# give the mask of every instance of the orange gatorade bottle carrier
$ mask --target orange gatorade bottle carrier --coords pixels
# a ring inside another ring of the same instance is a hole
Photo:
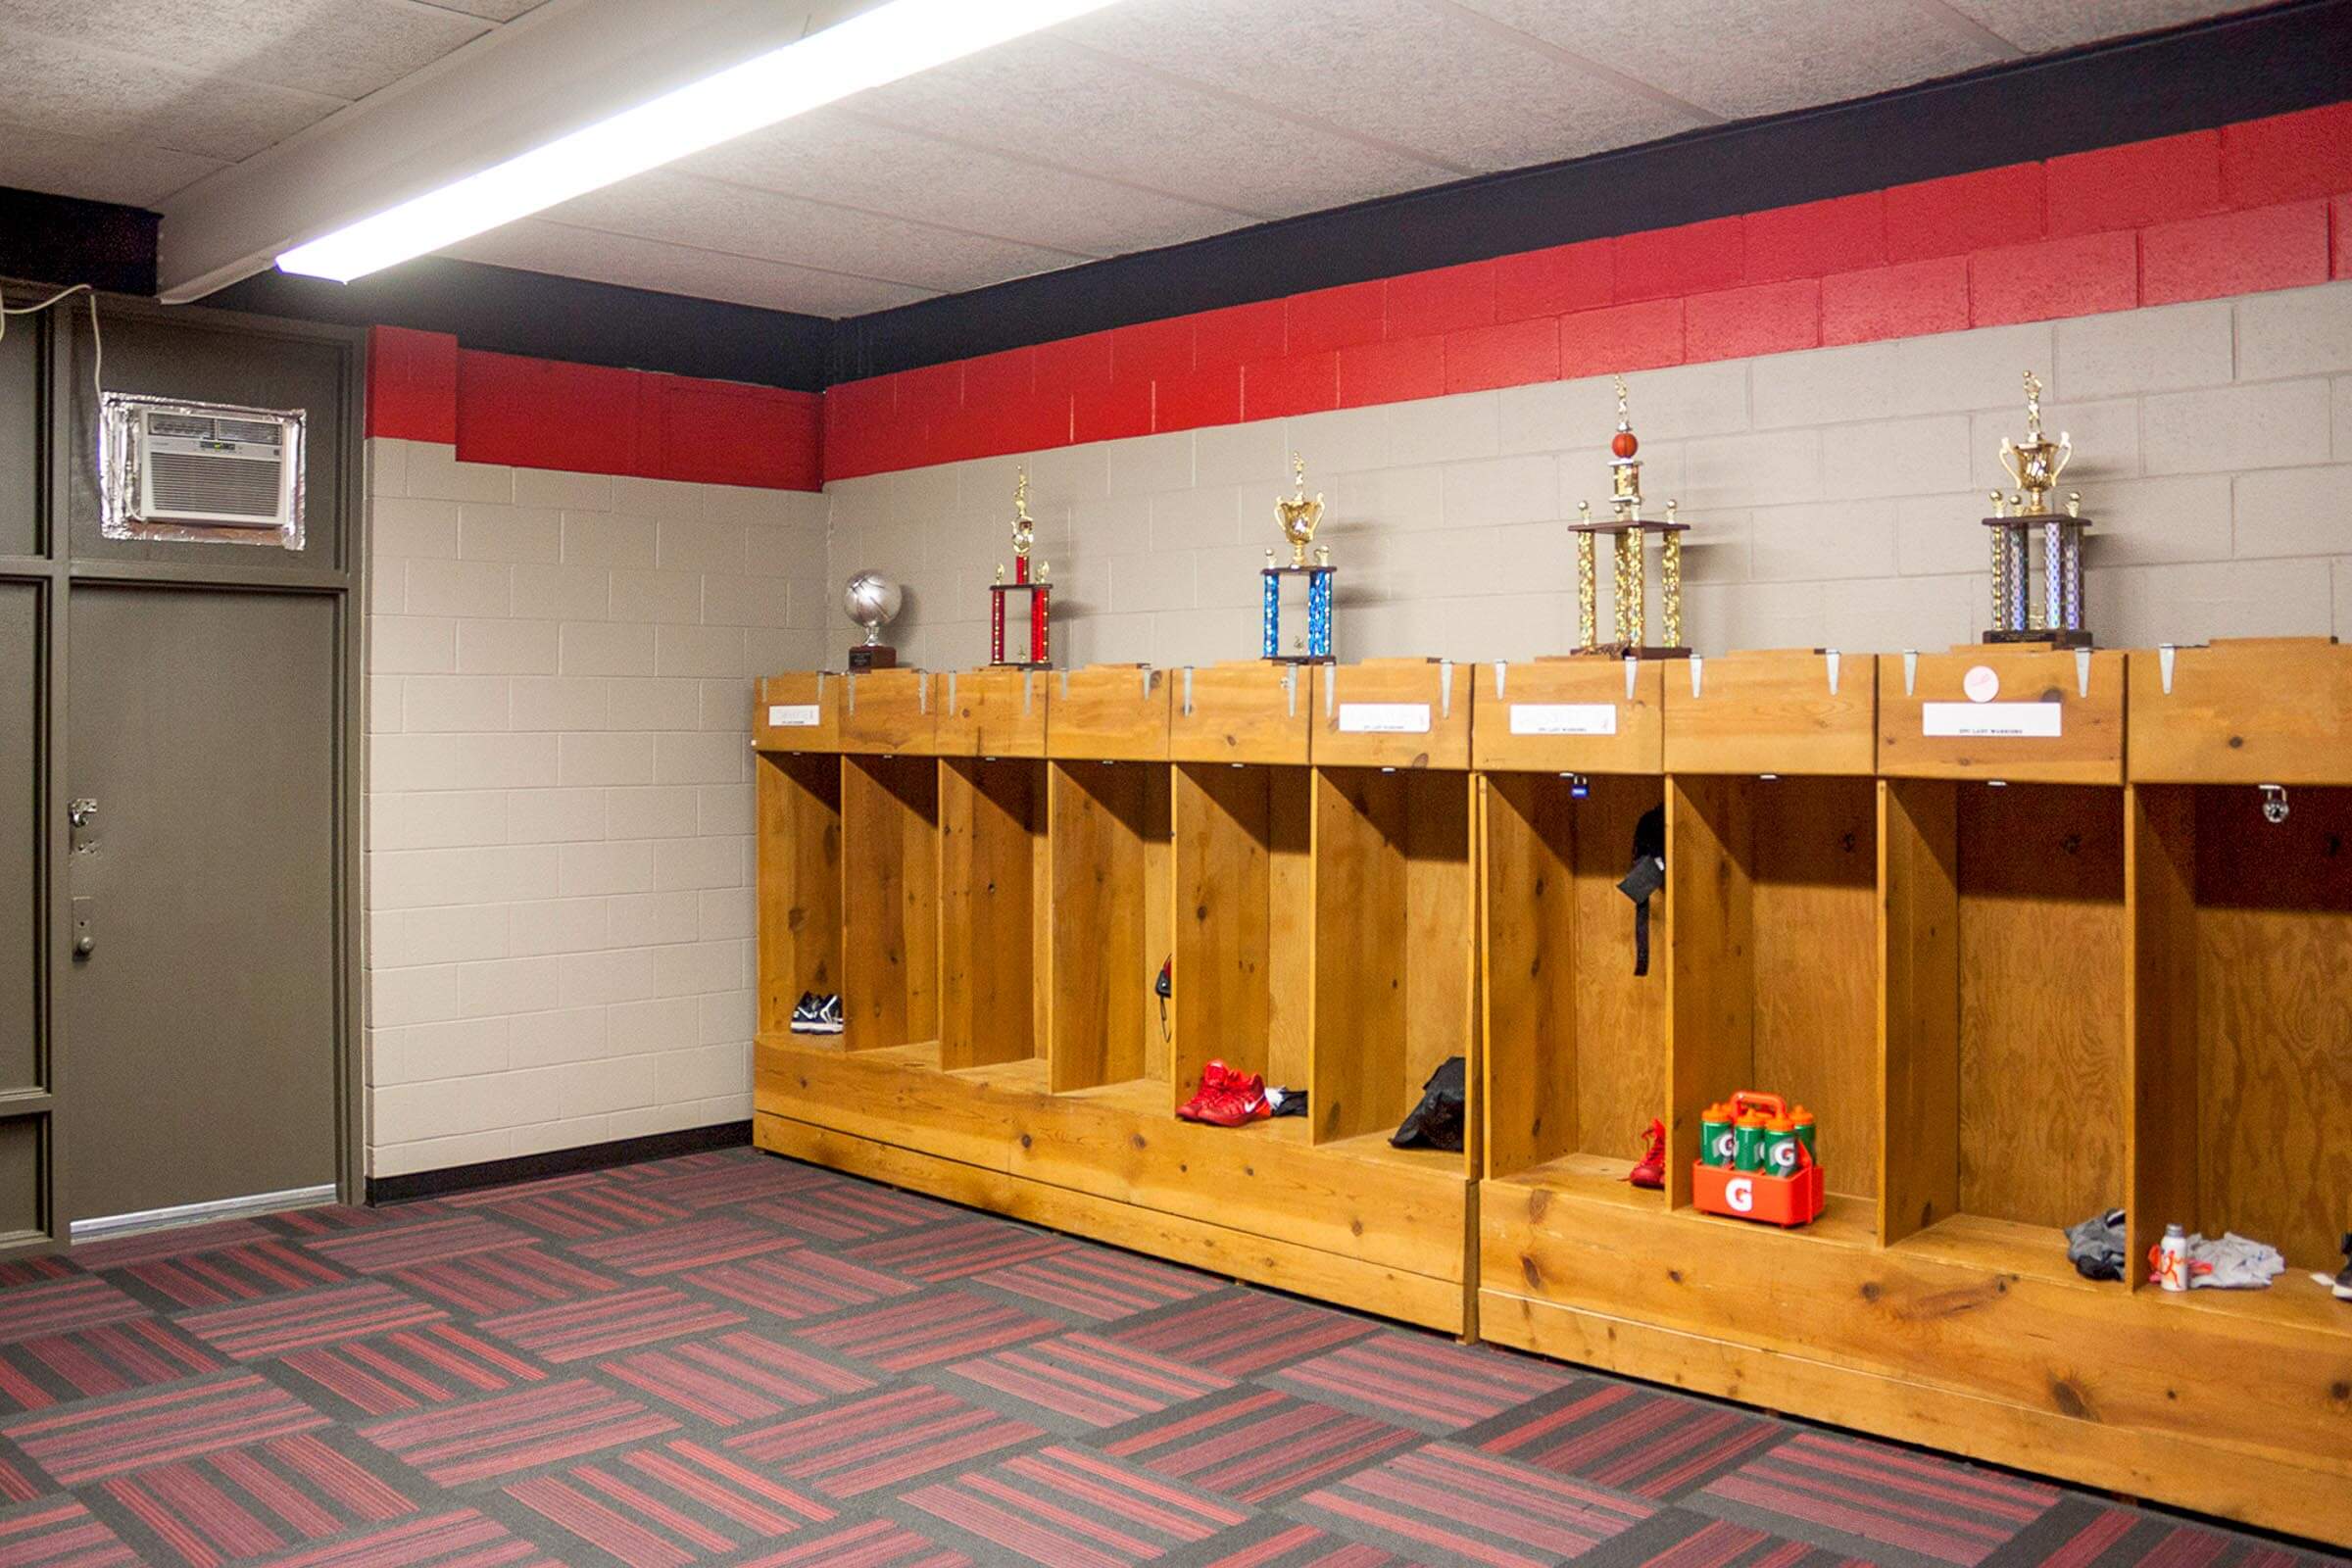
[[[1791,1154],[1783,1158],[1794,1166],[1788,1174],[1708,1164],[1703,1158],[1693,1166],[1693,1203],[1701,1211],[1791,1227],[1808,1223],[1818,1217],[1826,1204],[1823,1173],[1805,1141],[1792,1135],[1792,1120],[1781,1096],[1743,1090],[1733,1097],[1729,1106],[1736,1119],[1761,1112],[1767,1125],[1778,1131]]]

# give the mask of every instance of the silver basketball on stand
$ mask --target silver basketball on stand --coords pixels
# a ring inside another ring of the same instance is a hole
[[[866,633],[861,644],[850,650],[849,666],[853,671],[896,667],[896,650],[881,642],[881,628],[899,613],[903,604],[903,588],[878,572],[868,569],[856,572],[846,584],[844,601],[847,616]]]

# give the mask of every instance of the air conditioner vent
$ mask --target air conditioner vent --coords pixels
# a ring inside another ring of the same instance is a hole
[[[105,535],[111,538],[276,544],[299,551],[303,540],[303,413],[228,407],[109,393],[104,394],[101,465]]]

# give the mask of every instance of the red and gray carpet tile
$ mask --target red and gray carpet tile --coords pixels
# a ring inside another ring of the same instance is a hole
[[[2066,1488],[1375,1321],[746,1151],[703,1154],[375,1210],[333,1207],[131,1239],[0,1267],[0,1566],[210,1568],[244,1562],[320,1568],[950,1568],[996,1563],[1101,1568],[1797,1568],[1863,1560],[1908,1568],[2281,1568],[2328,1559],[2263,1539],[2127,1507]]]

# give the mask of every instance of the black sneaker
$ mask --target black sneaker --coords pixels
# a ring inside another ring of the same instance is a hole
[[[816,1032],[819,1019],[819,1000],[812,992],[804,992],[793,1009],[790,1021],[790,1031],[798,1033]]]
[[[814,1018],[808,1032],[831,1035],[838,1035],[844,1032],[845,1026],[840,996],[836,994],[816,999]]]
[[[2331,1287],[2332,1294],[2337,1299],[2352,1300],[2352,1231],[2342,1237],[2342,1250],[2346,1259],[2344,1267],[2336,1275]]]

